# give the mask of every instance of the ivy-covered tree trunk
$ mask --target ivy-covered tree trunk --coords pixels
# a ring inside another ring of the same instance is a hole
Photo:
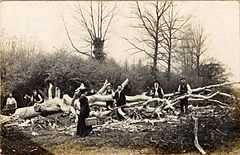
[[[100,38],[96,38],[93,42],[93,52],[95,59],[101,63],[104,62],[106,55],[103,50],[104,46],[104,40],[103,40]]]

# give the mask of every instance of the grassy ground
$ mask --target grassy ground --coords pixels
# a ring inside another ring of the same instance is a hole
[[[128,133],[112,131],[112,133],[108,131],[102,135],[96,135],[85,138],[79,138],[61,133],[59,131],[49,130],[43,130],[41,131],[37,129],[35,131],[41,134],[33,137],[28,129],[23,129],[24,133],[14,130],[15,131],[8,130],[6,134],[5,134],[0,137],[1,147],[5,151],[1,154],[7,154],[11,155],[24,154],[22,155],[29,154],[29,155],[36,154],[40,154],[44,155],[48,154],[61,155],[146,155],[159,155],[164,154],[164,151],[160,151],[159,148],[155,148],[151,145],[141,144],[137,146],[129,145],[135,142],[133,139],[135,135],[131,135],[130,137],[127,137]],[[231,138],[233,137],[239,137],[240,132],[235,132],[232,130],[222,128],[222,132],[225,129],[229,133],[233,134],[228,142],[224,141],[228,138],[222,139],[225,143],[220,145],[217,149],[212,147],[212,149],[200,142],[200,145],[207,151],[209,155],[240,155],[240,138]],[[191,138],[190,141],[192,147],[192,151],[181,149],[181,151],[176,150],[172,150],[172,152],[178,152],[178,155],[201,155],[193,145]],[[164,129],[163,134],[164,132],[167,139],[174,138],[173,131],[169,136],[165,131],[169,130],[169,126],[164,127],[162,123],[161,129]],[[210,141],[213,139],[221,140],[220,133],[216,134],[215,132],[215,137],[207,137],[206,139]],[[234,92],[240,97],[240,88]],[[174,149],[180,147],[178,145],[171,147]],[[118,145],[127,142],[125,145]],[[161,134],[161,139],[165,135]],[[209,132],[211,132],[212,128],[210,128]],[[62,120],[59,121],[63,124]],[[165,144],[168,146],[171,144]],[[170,155],[175,155],[173,154],[167,154]],[[140,139],[139,141],[144,141]],[[198,138],[201,140],[201,137]]]
[[[134,148],[136,149],[130,148],[115,148],[110,146],[98,147],[93,147],[83,146],[76,143],[66,143],[59,145],[49,148],[49,151],[53,153],[53,154],[62,155],[160,155],[164,154],[164,153],[156,151],[156,149],[150,148]],[[227,148],[221,148],[218,150],[213,152],[207,153],[210,155],[239,155],[240,153],[240,145],[236,145],[233,149]],[[200,153],[196,151],[192,152],[175,154],[167,154],[170,155],[200,155]]]
[[[159,152],[159,150],[155,148],[149,147],[134,147],[136,148],[130,147],[114,147],[109,145],[93,146],[86,146],[82,144],[84,143],[78,142],[82,140],[80,139],[81,140],[74,138],[76,139],[66,140],[65,142],[58,145],[54,145],[50,147],[45,147],[48,151],[54,153],[52,154],[67,155],[118,155],[140,155],[144,154],[151,155],[164,154],[163,152]],[[240,155],[240,138],[237,138],[232,141],[223,145],[215,150],[211,151],[212,150],[206,150],[209,155]],[[183,151],[177,154],[180,155],[200,155],[196,148],[196,151],[188,152],[187,153]],[[235,93],[239,98],[240,96],[240,89],[236,89]],[[173,154],[168,154],[171,155],[175,155]]]

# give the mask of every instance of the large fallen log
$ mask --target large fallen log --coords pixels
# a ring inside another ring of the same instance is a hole
[[[36,104],[32,106],[20,108],[16,109],[15,113],[12,115],[18,118],[29,118],[37,116],[42,114],[43,113],[61,112],[65,111],[66,112],[70,111],[71,107],[71,106],[64,104],[62,99],[56,98],[48,100],[47,99],[44,103],[40,104]]]
[[[114,101],[114,100],[112,95],[104,95],[94,94],[96,95],[87,96],[88,100],[90,105],[96,103],[94,102],[99,102]],[[133,102],[146,101],[151,99],[153,98],[148,96],[142,95],[137,95],[135,96],[126,96],[126,100],[129,104],[129,102]],[[63,102],[68,105],[71,105],[72,98],[68,95],[64,95],[63,98],[64,101]],[[75,99],[74,104],[80,104],[79,101],[80,100],[76,100]]]

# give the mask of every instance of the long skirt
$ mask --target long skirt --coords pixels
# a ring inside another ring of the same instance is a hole
[[[80,114],[81,115],[78,115],[77,131],[76,135],[77,134],[78,136],[83,137],[90,135],[89,134],[92,130],[92,126],[86,126],[85,119],[87,117],[85,117]]]

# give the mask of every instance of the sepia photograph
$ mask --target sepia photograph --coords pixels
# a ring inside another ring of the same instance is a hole
[[[49,1],[33,0],[2,0],[0,6],[0,155],[173,155],[240,155],[240,1],[193,1],[151,0],[147,1],[87,0],[70,1],[66,0]]]

